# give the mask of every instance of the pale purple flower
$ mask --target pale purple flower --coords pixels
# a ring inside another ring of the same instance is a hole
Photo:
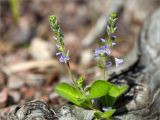
[[[95,57],[97,57],[101,54],[104,53],[104,49],[100,48],[96,48],[94,54]]]
[[[117,67],[123,63],[123,59],[121,59],[115,58],[115,62],[116,66]]]
[[[57,52],[56,55],[59,56],[60,56],[59,59],[60,62],[67,63],[68,60],[70,59],[69,54],[69,49],[66,54],[65,56],[64,53],[60,52]]]
[[[94,55],[96,56],[94,57],[99,57],[97,56],[105,54],[110,55],[111,53],[111,51],[108,45],[106,45],[99,48],[96,48],[95,51]]]
[[[105,42],[105,39],[101,38],[100,39],[101,42]]]
[[[67,63],[68,60],[70,59],[69,56],[64,56],[66,55],[61,54],[59,60],[60,62]]]
[[[112,66],[112,62],[110,61],[108,61],[106,67],[109,68]]]

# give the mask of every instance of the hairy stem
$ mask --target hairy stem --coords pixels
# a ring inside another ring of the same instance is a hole
[[[67,62],[66,67],[68,71],[68,73],[75,87],[77,88],[77,85],[75,80],[74,79],[72,72],[70,68],[69,62]]]
[[[106,69],[103,68],[103,80],[106,80]]]
[[[103,80],[106,80],[106,67],[105,58],[101,57],[101,62],[102,66],[101,71],[102,69],[102,74]]]

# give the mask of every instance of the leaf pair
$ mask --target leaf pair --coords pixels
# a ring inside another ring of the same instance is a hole
[[[58,94],[71,102],[79,106],[89,106],[89,102],[87,102],[95,98],[101,97],[107,94],[109,89],[109,83],[105,81],[101,80],[96,80],[98,81],[93,82],[93,84],[92,84],[88,87],[86,91],[81,91],[83,90],[78,89],[71,85],[66,83],[59,83],[56,87],[56,89],[55,89]]]
[[[66,83],[59,83],[56,87],[55,89],[58,94],[71,102],[79,106],[81,106],[82,102],[85,97],[80,91],[80,90],[77,89],[71,85]]]
[[[128,86],[122,85],[124,86],[118,86],[103,80],[97,80],[94,82],[89,86],[83,89],[82,84],[83,84],[83,80],[81,77],[77,82],[77,87],[73,86],[73,85],[65,83],[59,83],[56,87],[55,89],[58,94],[66,99],[71,102],[79,106],[84,107],[92,108],[95,106],[93,106],[91,101],[95,99],[95,98],[99,98],[100,99],[103,106],[106,107],[111,107],[111,109],[107,110],[106,112],[102,112],[98,110],[96,110],[95,115],[95,117],[99,119],[103,118],[107,118],[108,119],[114,114],[115,110],[114,108],[113,110],[112,107],[119,96],[126,91],[127,87]]]
[[[119,86],[114,84],[109,83],[111,84],[110,85],[109,89],[108,94],[107,94],[101,98],[101,102],[103,106],[108,107],[113,107],[114,104],[119,96],[121,96],[128,88],[128,86],[124,85]]]

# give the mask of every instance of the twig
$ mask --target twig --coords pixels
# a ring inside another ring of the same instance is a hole
[[[20,63],[16,63],[18,64],[11,65],[7,67],[4,68],[8,70],[6,71],[9,71],[10,75],[12,73],[21,72],[19,71],[24,71],[36,68],[39,68],[52,67],[50,66],[55,67],[53,66],[58,67],[62,68],[61,67],[61,66],[58,61],[54,60],[46,60],[42,61],[31,61]]]

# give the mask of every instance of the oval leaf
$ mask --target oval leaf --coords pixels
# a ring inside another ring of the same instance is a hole
[[[88,91],[87,92],[87,98],[90,99],[101,97],[107,94],[109,89],[110,84],[108,82],[101,80],[95,80],[97,81],[93,82],[91,86],[90,86]]]
[[[81,105],[82,102],[84,98],[80,91],[78,90],[74,87],[69,84],[65,83],[60,83],[56,86],[55,90],[58,94],[71,102],[77,105]]]
[[[120,95],[126,91],[128,87],[125,85],[120,86],[112,85],[112,86],[109,92],[109,95],[115,98],[119,97]]]

